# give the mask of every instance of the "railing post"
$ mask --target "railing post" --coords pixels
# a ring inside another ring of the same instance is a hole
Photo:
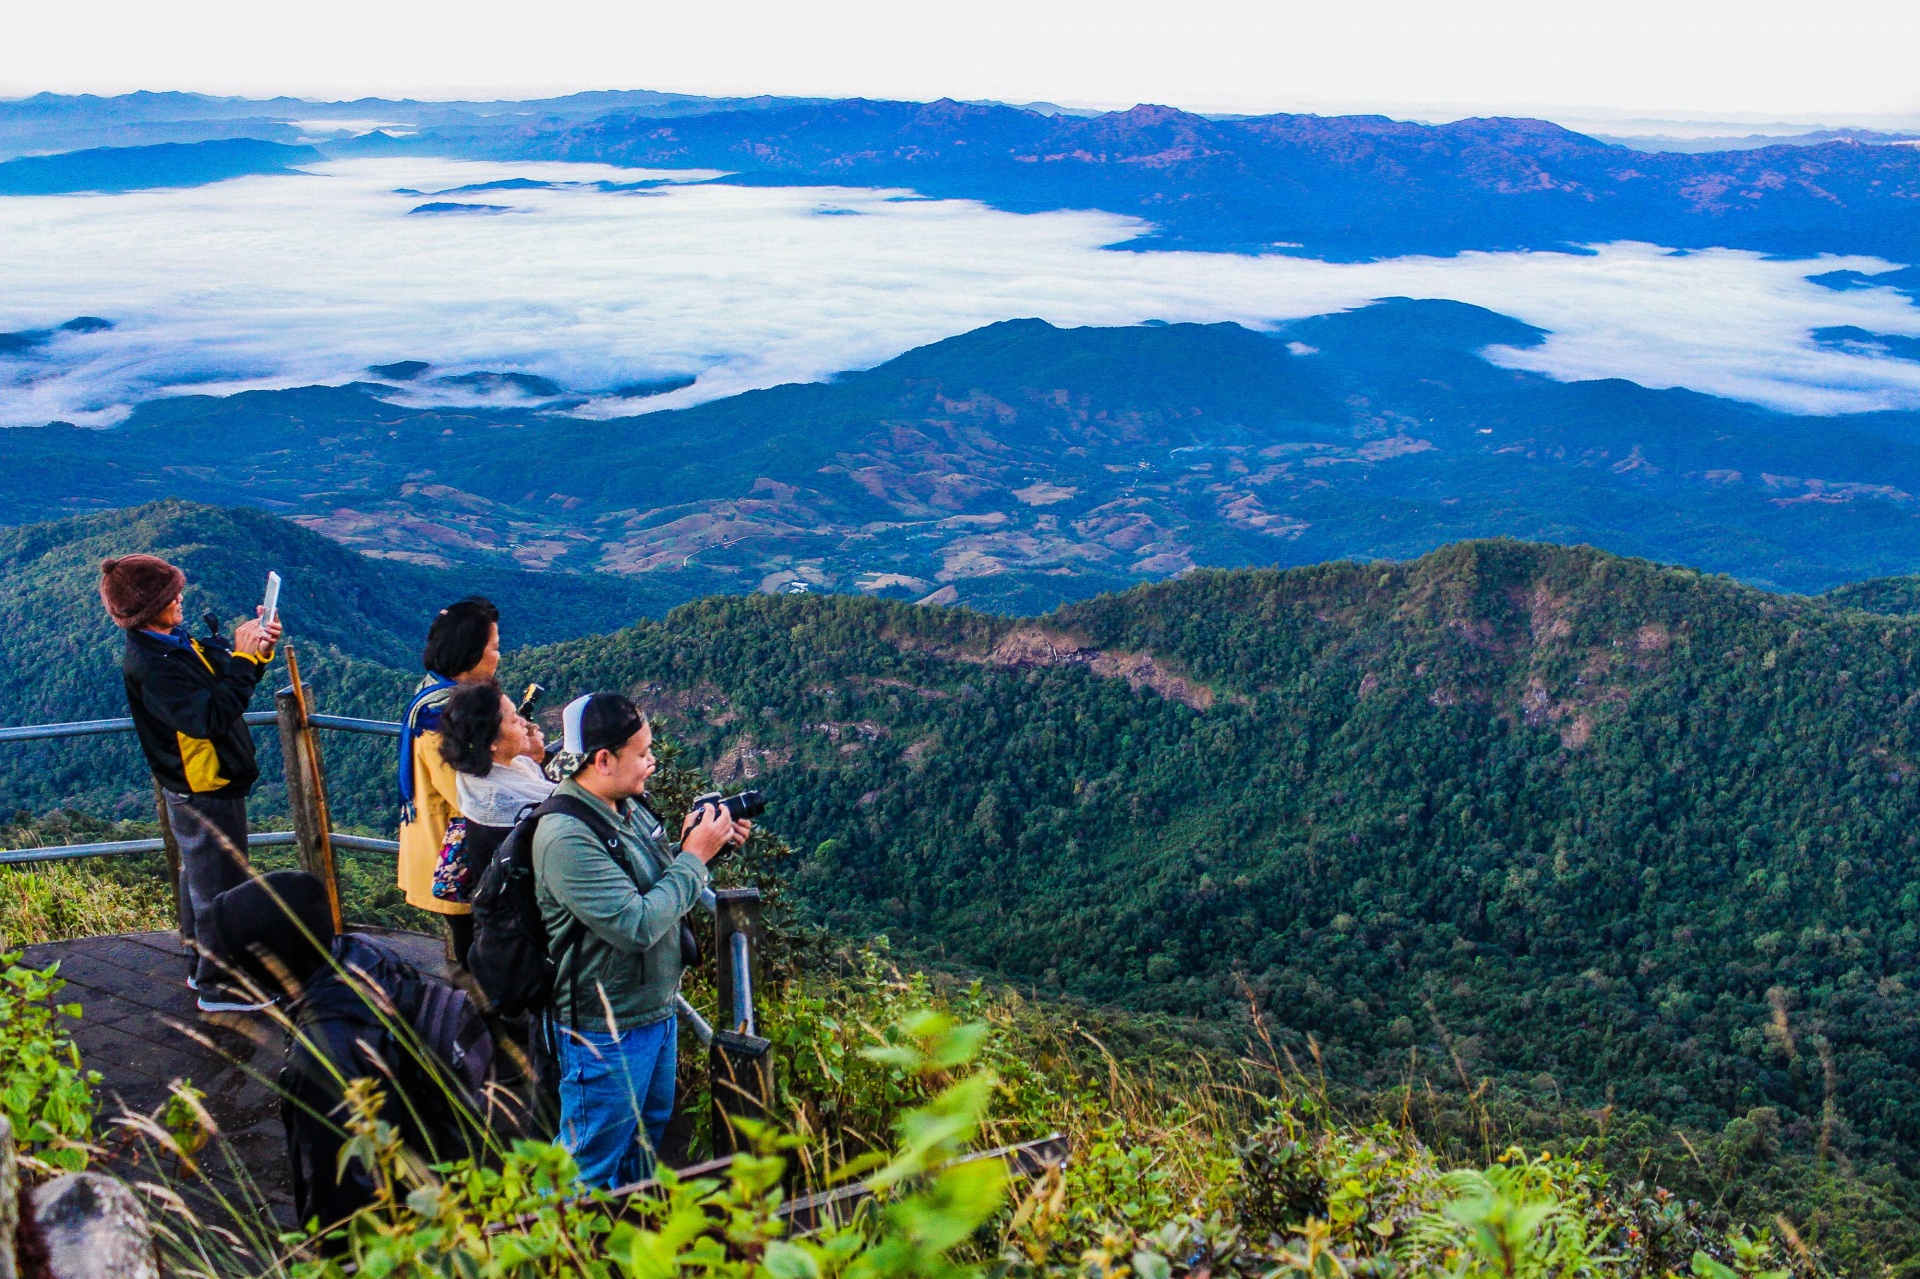
[[[717,964],[717,985],[720,1011],[715,1023],[726,1029],[752,1034],[754,1025],[741,1025],[735,1004],[741,995],[757,992],[761,985],[758,963],[760,935],[761,895],[757,887],[715,889],[714,894],[714,951]],[[748,961],[744,974],[739,969],[734,938],[737,933],[745,936]],[[749,1000],[749,1022],[753,1019]]]
[[[292,686],[278,691],[275,696],[278,730],[284,763],[289,809],[293,822],[299,863],[303,869],[319,877],[326,888],[336,928],[342,927],[338,887],[321,795],[324,784],[319,768],[316,736],[309,731],[301,700]]]
[[[735,1118],[766,1120],[772,1093],[770,1041],[757,1034],[757,1012],[754,1001],[759,982],[760,892],[755,888],[716,889],[714,941],[719,1010],[710,1050],[710,1088],[713,1106],[712,1129],[715,1156],[731,1153],[741,1148],[741,1139],[732,1122]]]
[[[164,792],[156,778],[153,782],[154,799],[173,901],[176,924],[183,942],[189,930],[187,912],[191,909],[181,882],[181,863],[178,842],[172,826]]]

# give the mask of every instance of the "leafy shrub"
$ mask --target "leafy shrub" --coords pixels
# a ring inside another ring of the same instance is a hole
[[[96,1103],[93,1090],[101,1076],[82,1067],[78,1049],[58,1019],[81,1015],[78,1004],[56,1005],[53,1001],[65,983],[57,977],[57,965],[43,970],[21,966],[17,951],[0,955],[0,1105],[11,1124],[22,1156],[53,1169],[71,1171],[85,1168]]]
[[[993,1095],[993,1074],[975,1069],[901,1116],[891,1154],[863,1162],[880,1207],[810,1238],[788,1241],[777,1215],[789,1140],[755,1125],[755,1152],[734,1159],[725,1177],[686,1180],[663,1171],[658,1195],[637,1195],[619,1203],[603,1192],[580,1193],[571,1156],[558,1146],[518,1141],[493,1168],[469,1160],[429,1169],[403,1147],[397,1129],[379,1118],[380,1096],[374,1080],[358,1080],[349,1085],[346,1158],[360,1161],[375,1173],[376,1200],[330,1237],[336,1253],[299,1261],[290,1268],[294,1279],[343,1279],[350,1274],[381,1276],[590,1276],[594,1279],[665,1279],[681,1273],[724,1279],[955,1279],[974,1272],[952,1258],[1002,1206],[1004,1171],[995,1160],[946,1165],[967,1148]],[[921,1076],[942,1078],[968,1065],[984,1028],[963,1026],[929,1012],[898,1028],[893,1043],[872,1050],[872,1057]],[[293,1235],[287,1242],[310,1246],[320,1241]]]
[[[1241,1184],[1235,1206],[1240,1220],[1251,1237],[1257,1239],[1293,1233],[1311,1218],[1325,1218],[1328,1207],[1328,1185],[1317,1157],[1291,1130],[1266,1127],[1252,1134],[1235,1152],[1240,1164]]]

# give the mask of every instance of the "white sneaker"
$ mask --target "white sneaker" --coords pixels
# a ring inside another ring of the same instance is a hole
[[[197,1009],[204,1013],[229,1012],[245,1013],[262,1011],[277,1001],[272,999],[257,1001],[236,992],[217,989],[209,993],[200,995],[196,1002]]]

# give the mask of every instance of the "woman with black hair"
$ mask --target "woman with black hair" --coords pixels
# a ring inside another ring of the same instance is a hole
[[[398,764],[398,784],[401,800],[397,881],[410,904],[446,917],[456,956],[464,956],[472,934],[469,903],[435,897],[433,879],[446,843],[464,836],[455,776],[440,750],[441,722],[445,705],[459,686],[491,681],[498,667],[500,639],[497,608],[482,596],[470,596],[440,610],[429,629],[422,660],[426,673],[403,715]]]
[[[521,817],[549,797],[556,786],[540,769],[546,746],[540,728],[524,716],[494,681],[460,685],[444,704],[441,728],[440,755],[455,772],[458,807],[465,823],[464,840],[457,846],[446,846],[435,876],[434,895],[444,901],[470,902],[473,888],[498,847]],[[455,957],[464,964],[464,952]]]

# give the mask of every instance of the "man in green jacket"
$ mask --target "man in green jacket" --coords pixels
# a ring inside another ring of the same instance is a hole
[[[580,759],[579,769],[558,790],[594,807],[617,835],[605,844],[583,820],[557,812],[542,818],[532,841],[536,892],[546,929],[557,945],[572,932],[575,921],[585,925],[574,944],[555,956],[557,971],[551,1006],[560,1072],[560,1134],[587,1184],[610,1189],[645,1179],[672,1112],[677,1059],[676,997],[682,972],[679,925],[709,881],[707,863],[726,846],[747,839],[752,823],[731,821],[723,809],[709,807],[689,814],[677,852],[642,798],[655,765],[651,728],[629,698],[601,692],[574,700],[563,713],[564,750]]]

